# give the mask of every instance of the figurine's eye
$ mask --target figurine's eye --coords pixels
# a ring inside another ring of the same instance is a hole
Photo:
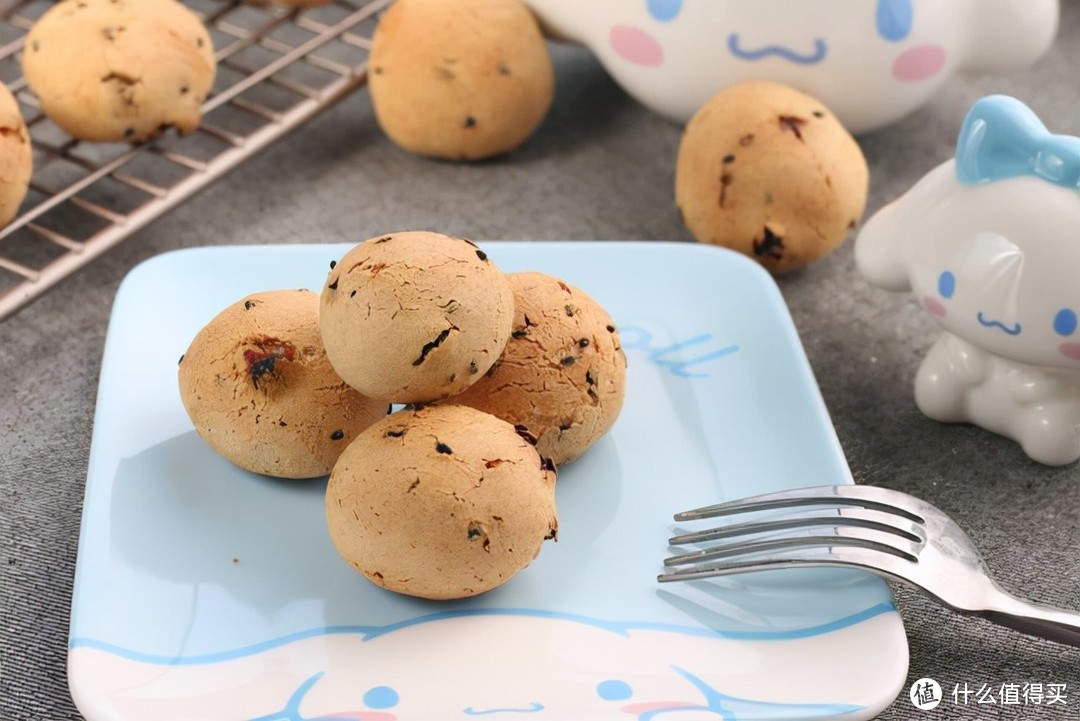
[[[632,689],[626,682],[616,679],[609,679],[598,684],[596,688],[597,693],[602,699],[612,701],[620,701],[629,699],[632,695]]]
[[[1055,332],[1062,336],[1068,336],[1073,334],[1076,330],[1078,326],[1078,317],[1076,312],[1068,308],[1063,308],[1054,316],[1053,327]]]
[[[911,33],[913,25],[914,9],[912,0],[877,0],[876,23],[878,34],[887,41],[898,42],[904,39]]]
[[[661,22],[669,22],[676,18],[681,10],[683,4],[683,0],[646,0],[647,5],[649,12],[653,18]]]
[[[393,688],[385,686],[378,686],[370,689],[364,694],[363,699],[364,704],[372,709],[387,709],[397,705],[399,701],[399,695]]]
[[[956,279],[953,273],[949,271],[943,271],[938,278],[938,293],[944,298],[949,299],[954,295],[956,288]]]

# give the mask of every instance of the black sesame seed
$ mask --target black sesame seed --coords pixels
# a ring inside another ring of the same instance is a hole
[[[482,261],[487,261],[488,257],[486,253],[485,252],[481,250],[477,250],[476,253],[477,257]]]
[[[184,361],[185,356],[183,353],[178,360],[178,365]]]
[[[515,339],[519,339],[526,336],[528,333],[527,329],[516,329],[512,331],[511,337]]]
[[[609,332],[614,333],[616,330],[615,326],[611,325],[607,325],[605,329]]]
[[[438,442],[436,445],[436,451],[441,454],[449,455],[453,453],[450,447],[444,443]]]
[[[335,268],[337,264],[337,261],[333,260],[331,260],[329,264],[329,267],[331,270]]]
[[[736,158],[734,154],[728,154],[723,158],[722,162],[725,164],[729,164],[734,162]]]
[[[385,433],[386,438],[387,437],[399,438],[405,435],[406,430],[390,430]]]
[[[814,117],[819,118],[823,118],[825,117],[825,113],[819,110],[812,113]]]
[[[332,283],[327,286],[331,290],[337,290],[339,278],[335,278],[335,279]]]
[[[585,348],[589,346],[590,342],[588,338],[581,338],[578,342],[578,346],[581,348]]]
[[[245,310],[249,310],[253,308],[256,304],[254,301],[248,300],[244,302],[244,306]]]
[[[562,358],[560,362],[562,366],[567,366],[572,365],[576,362],[576,358],[573,356],[568,356],[563,358]]]
[[[467,116],[464,122],[464,128],[471,128],[475,127],[477,123],[476,119],[472,116]]]
[[[332,432],[330,436],[331,439],[336,441],[344,438],[344,432],[340,429]]]
[[[393,405],[391,404],[389,405],[388,405],[386,414],[389,415],[393,413]]]

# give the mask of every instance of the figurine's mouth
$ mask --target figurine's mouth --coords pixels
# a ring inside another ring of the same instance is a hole
[[[977,315],[978,322],[985,327],[992,328],[996,328],[1004,332],[1009,335],[1014,336],[1021,333],[1021,325],[1018,323],[1010,326],[999,321],[987,319],[981,311]]]
[[[822,62],[827,54],[827,44],[820,38],[814,39],[814,52],[803,54],[782,45],[768,45],[755,49],[749,49],[741,47],[738,33],[733,33],[728,36],[728,47],[731,53],[737,58],[749,61],[757,61],[775,56],[796,64],[805,65],[812,65]]]

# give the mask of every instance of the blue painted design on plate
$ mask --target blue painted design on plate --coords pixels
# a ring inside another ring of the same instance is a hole
[[[196,656],[169,656],[149,654],[84,637],[73,637],[68,644],[70,648],[92,648],[136,662],[158,665],[202,665],[238,659],[262,653],[305,639],[330,635],[357,635],[367,641],[418,625],[458,618],[474,616],[515,616],[543,618],[584,624],[626,637],[636,630],[660,631],[677,635],[758,641],[792,640],[817,636],[853,626],[876,616],[897,610],[892,603],[881,603],[847,617],[815,626],[779,631],[720,631],[708,628],[643,622],[618,622],[538,609],[474,609],[442,612],[411,619],[384,627],[345,626],[316,628],[267,640],[241,648]]]

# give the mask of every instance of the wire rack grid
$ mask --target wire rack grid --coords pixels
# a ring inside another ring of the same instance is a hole
[[[30,133],[34,167],[29,191],[16,218],[0,231],[0,321],[138,230],[365,83],[367,57],[377,16],[393,0],[334,0],[323,6],[300,11],[244,3],[240,0],[184,0],[185,4],[203,19],[213,40],[218,67],[214,88],[203,106],[203,121],[197,131],[185,136],[171,134],[141,145],[78,142],[48,120],[21,75],[20,58],[27,30],[53,3],[48,0],[0,0],[0,79],[16,97]]]

